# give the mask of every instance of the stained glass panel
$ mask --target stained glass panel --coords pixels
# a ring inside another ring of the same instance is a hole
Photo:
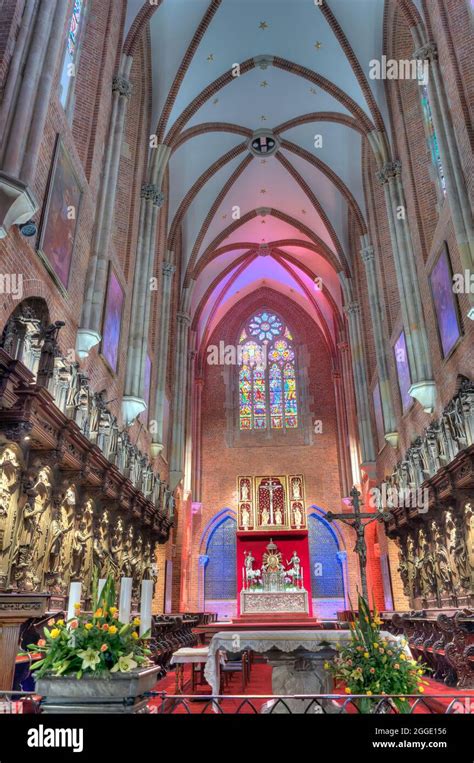
[[[80,30],[84,14],[85,0],[74,0],[67,36],[66,47],[60,79],[59,94],[60,101],[63,107],[66,108],[72,81],[76,75],[75,68],[77,56]]]
[[[429,97],[429,92],[426,84],[420,85],[421,91],[421,100],[425,124],[426,125],[428,145],[432,161],[437,173],[438,181],[442,192],[446,197],[446,183],[443,165],[437,136],[434,124]]]
[[[281,370],[277,364],[273,364],[270,369],[269,376],[270,404],[271,427],[275,429],[281,429],[283,426],[283,405],[282,382],[282,375]]]
[[[285,423],[287,428],[297,428],[297,410],[295,369],[293,363],[286,363],[284,370],[284,386],[285,408]]]
[[[255,429],[266,429],[266,395],[265,372],[264,367],[256,367],[253,372],[253,421]]]
[[[239,374],[239,421],[241,430],[254,430],[298,428],[296,375],[294,365],[295,359],[295,352],[292,346],[293,337],[290,331],[276,315],[269,311],[262,311],[247,322],[240,333],[241,357],[239,361],[242,365]]]
[[[239,379],[240,401],[240,428],[246,430],[250,430],[252,422],[251,415],[252,411],[251,406],[251,372],[249,366],[243,365],[240,372]]]

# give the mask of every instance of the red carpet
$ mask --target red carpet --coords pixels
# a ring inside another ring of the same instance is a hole
[[[254,707],[258,711],[267,700],[268,696],[272,694],[271,678],[272,668],[265,663],[253,662],[249,682],[244,693],[247,696],[265,695],[260,699],[251,700]],[[456,708],[456,712],[467,712],[474,713],[474,691],[452,689],[441,683],[428,679],[425,695],[453,695],[461,698],[470,697],[472,703],[470,707],[463,699]],[[453,700],[453,696],[431,699],[427,696],[426,701],[429,707],[420,706],[415,709],[415,714],[427,714],[431,711],[443,714]],[[155,691],[162,691],[170,695],[175,695],[175,676],[174,671],[170,671],[166,677],[155,685]],[[187,703],[191,714],[213,713],[212,706],[204,700],[197,700]],[[225,689],[225,694],[232,695],[243,695],[240,674],[234,674]],[[223,700],[221,704],[224,713],[235,713],[244,700],[234,700]],[[190,694],[190,666],[185,665],[185,677],[184,694]],[[210,688],[207,684],[199,685],[196,693],[203,695],[210,695]],[[157,698],[150,701],[149,705],[156,713],[161,705],[161,699]],[[240,712],[245,713],[253,713],[256,711],[249,705],[243,705]],[[187,713],[186,709],[182,706],[175,709],[174,713]],[[358,712],[354,707],[348,706],[347,712],[352,713]],[[343,689],[338,690],[343,694]]]

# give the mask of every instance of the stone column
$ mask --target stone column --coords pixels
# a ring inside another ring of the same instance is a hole
[[[359,441],[356,420],[356,416],[357,412],[354,391],[353,379],[350,356],[350,349],[347,341],[342,341],[337,344],[341,360],[342,376],[343,384],[346,416],[349,441],[349,448],[352,479],[350,480],[351,485],[360,484],[361,477],[360,470],[360,456]]]
[[[53,0],[47,3],[39,3],[36,9],[34,3],[27,2],[17,40],[18,48],[12,59],[0,114],[2,145],[0,172],[0,238],[6,237],[11,226],[23,224],[31,218],[38,208],[31,186],[39,148],[38,137],[43,135],[45,118],[50,95],[53,73],[56,67],[58,54],[58,27],[62,16],[64,22],[67,4]],[[34,137],[25,157],[27,161],[28,179],[21,176],[23,158],[30,131]],[[43,104],[42,98],[48,99]]]
[[[160,309],[159,346],[159,363],[157,372],[156,393],[153,418],[155,423],[152,438],[152,454],[156,457],[164,447],[163,437],[164,407],[169,351],[169,331],[172,282],[175,267],[172,263],[174,254],[168,250],[167,259],[163,262],[162,269],[163,274]]]
[[[205,611],[205,570],[207,565],[209,561],[209,555],[201,554],[198,559],[199,567],[199,576],[198,585],[199,597],[198,606],[201,611]]]
[[[63,49],[65,21],[69,6],[68,2],[58,2],[55,11],[41,75],[36,92],[36,100],[33,111],[31,124],[25,148],[20,176],[29,187],[33,184],[41,145],[44,135],[44,130],[51,96],[52,88],[57,68],[58,61]]]
[[[150,317],[151,291],[151,279],[155,257],[156,229],[158,210],[163,205],[163,195],[154,184],[142,185],[139,230],[134,276],[126,372],[125,379],[125,392],[122,404],[123,415],[126,425],[130,424],[147,406],[144,396],[145,373]]]
[[[177,315],[177,335],[175,355],[175,367],[173,388],[172,423],[172,437],[170,461],[170,489],[174,490],[181,480],[183,476],[184,441],[186,413],[186,396],[188,375],[187,371],[188,355],[189,328],[191,320],[190,315],[180,311]]]
[[[398,442],[398,436],[396,420],[394,412],[386,347],[390,346],[385,336],[383,328],[382,309],[380,295],[380,290],[377,277],[374,249],[369,243],[368,236],[361,236],[362,249],[360,253],[365,266],[370,308],[376,355],[378,376],[381,395],[384,424],[385,439],[396,449]]]
[[[360,304],[352,298],[353,294],[351,281],[340,272],[340,277],[345,299],[345,311],[348,317],[348,321],[353,374],[361,452],[363,465],[373,463],[375,459],[375,453],[371,423],[370,419],[368,395],[368,382],[363,339],[362,334]]]
[[[463,268],[470,271],[474,266],[474,232],[472,211],[450,110],[443,79],[439,67],[437,46],[435,42],[430,41],[415,50],[414,57],[427,65],[429,74],[427,84],[433,121],[438,141],[446,184],[447,198],[450,206],[457,243]],[[474,294],[469,293],[470,307],[469,317],[474,320]]]
[[[337,431],[338,432],[337,441],[343,495],[348,496],[352,485],[350,464],[349,451],[349,437],[347,427],[347,421],[344,415],[344,402],[342,388],[342,376],[340,370],[333,370],[332,375],[335,394],[336,409]]]
[[[124,126],[128,102],[132,90],[128,78],[133,58],[125,57],[121,69],[121,73],[113,78],[112,89],[112,106],[101,186],[98,195],[98,207],[95,232],[91,256],[87,273],[85,295],[82,314],[81,325],[77,333],[76,349],[80,358],[88,357],[90,349],[101,340],[100,327],[106,288],[111,234],[123,137]]]
[[[432,413],[436,402],[436,387],[433,377],[431,360],[420,292],[414,252],[407,217],[407,208],[401,181],[401,161],[386,163],[376,174],[384,189],[399,293],[409,361],[412,378],[409,394],[420,402],[426,412]]]
[[[204,385],[204,377],[200,376],[194,379],[194,417],[193,456],[193,466],[192,464],[193,478],[192,483],[193,495],[198,503],[201,499],[201,484],[202,452],[201,448],[202,440],[202,396]]]

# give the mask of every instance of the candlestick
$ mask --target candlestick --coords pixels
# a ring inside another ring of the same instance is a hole
[[[82,584],[79,582],[70,582],[68,604],[67,619],[68,621],[74,618],[75,614],[75,604],[80,604],[81,598]]]
[[[140,618],[140,636],[142,636],[151,629],[152,616],[153,580],[142,580],[141,593]]]
[[[133,578],[122,577],[121,581],[119,603],[119,621],[123,623],[128,623],[130,620],[131,602]]]

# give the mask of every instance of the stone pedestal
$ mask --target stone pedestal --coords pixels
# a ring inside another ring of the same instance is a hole
[[[272,700],[265,708],[264,712],[274,714],[303,713],[341,713],[341,707],[330,699],[313,700],[305,697],[298,698],[294,695],[312,695],[331,694],[334,690],[332,673],[324,669],[324,663],[332,661],[337,652],[329,646],[314,652],[303,649],[298,649],[291,653],[284,653],[276,649],[270,651],[265,655],[268,662],[272,667],[272,694],[280,696],[290,696],[282,702]]]
[[[46,593],[10,593],[0,592],[0,690],[10,691],[12,689],[15,667],[15,660],[19,648],[20,628],[25,621],[31,618],[39,618],[46,612],[50,596]]]

